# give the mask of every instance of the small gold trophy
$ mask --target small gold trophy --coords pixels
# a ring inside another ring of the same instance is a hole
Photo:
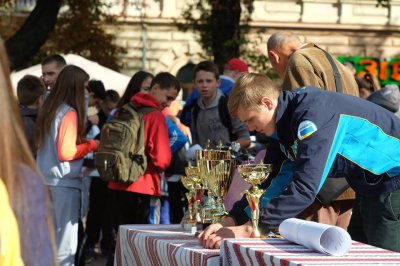
[[[187,166],[189,167],[185,167],[185,171],[187,178],[191,179],[193,182],[194,204],[193,202],[193,216],[197,223],[201,221],[201,200],[203,196],[204,192],[204,189],[202,185],[202,181],[200,173],[200,168],[197,166]]]
[[[260,200],[265,190],[259,188],[258,186],[267,179],[269,175],[272,171],[272,164],[245,164],[237,166],[238,171],[241,176],[244,180],[252,185],[252,188],[249,190],[245,190],[247,200],[251,209],[252,216],[253,236],[257,238],[261,237],[258,229],[259,215]]]
[[[196,223],[196,219],[194,215],[195,191],[194,193],[194,181],[190,178],[187,176],[181,176],[181,181],[183,185],[188,191],[186,195],[188,202],[188,216],[184,218],[183,222],[183,226],[185,230],[191,231],[195,230]]]

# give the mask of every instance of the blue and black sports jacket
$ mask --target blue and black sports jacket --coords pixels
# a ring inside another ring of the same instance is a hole
[[[260,228],[266,230],[271,227],[276,227],[284,220],[295,216],[308,207],[312,203],[327,177],[345,177],[352,188],[359,194],[367,196],[397,190],[400,186],[400,119],[392,113],[377,105],[362,99],[347,95],[327,91],[311,87],[303,87],[293,91],[282,91],[279,96],[276,117],[277,128],[275,134],[277,144],[268,149],[264,162],[274,164],[274,177],[261,184],[266,190],[261,201]],[[243,210],[249,205],[243,197],[242,200],[236,203],[230,213],[237,223],[241,224],[249,220]]]

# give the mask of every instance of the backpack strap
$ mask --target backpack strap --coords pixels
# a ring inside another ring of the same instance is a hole
[[[218,108],[219,116],[223,125],[228,130],[229,134],[230,141],[236,140],[235,139],[235,137],[232,131],[233,131],[232,121],[231,118],[228,108],[227,103],[228,105],[228,99],[226,96],[222,96],[219,100],[218,104]]]
[[[336,87],[336,91],[340,93],[343,93],[342,82],[341,74],[340,74],[336,64],[333,59],[331,55],[328,52],[321,48],[316,45],[313,45],[317,48],[323,51],[329,62],[330,63],[333,70],[334,78]]]
[[[191,111],[193,107],[197,100],[197,97],[194,101],[189,104],[185,105],[182,110],[180,114],[180,121],[185,125],[190,128],[191,124],[192,117],[191,116]]]
[[[193,105],[191,109],[192,109],[192,118],[194,127],[196,128],[197,121],[200,109],[200,108],[197,102],[197,98]]]
[[[129,102],[128,105],[134,109],[134,110],[143,114],[144,115],[156,110],[158,110],[157,108],[148,106],[139,107],[139,108],[136,106],[131,102]]]
[[[142,107],[137,110],[142,113],[144,115],[150,113],[150,112],[158,110],[158,109],[154,107],[150,107],[147,106],[143,107]]]
[[[153,107],[146,106],[140,107],[139,108],[136,106],[131,102],[130,102],[122,107],[123,108],[125,108],[128,112],[132,112],[132,108],[134,111],[135,112],[139,112],[143,114],[144,115],[150,113],[150,112],[158,110],[157,108]],[[151,160],[152,159],[148,156],[146,156],[149,163]],[[153,165],[153,166],[155,169],[157,168]]]

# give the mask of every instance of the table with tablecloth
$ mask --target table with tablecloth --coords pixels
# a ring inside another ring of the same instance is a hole
[[[287,266],[296,265],[400,265],[400,253],[382,249],[365,244],[353,241],[349,253],[341,257],[329,256],[296,244],[285,239],[226,239],[221,242],[221,254],[220,256],[222,265],[283,265]]]
[[[200,246],[197,239],[194,235],[184,231],[181,225],[120,225],[117,240],[114,264],[118,266],[145,265],[219,265],[219,250],[214,250],[206,249]]]

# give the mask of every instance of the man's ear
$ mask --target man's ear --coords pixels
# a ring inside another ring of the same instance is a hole
[[[279,56],[275,51],[271,50],[272,51],[268,51],[269,59],[272,60],[273,60],[277,63],[279,63],[279,58],[280,60]]]
[[[274,107],[274,101],[271,101],[273,100],[269,97],[264,97],[261,99],[261,103],[263,107],[264,105],[267,109],[268,107],[268,110],[272,110]]]

